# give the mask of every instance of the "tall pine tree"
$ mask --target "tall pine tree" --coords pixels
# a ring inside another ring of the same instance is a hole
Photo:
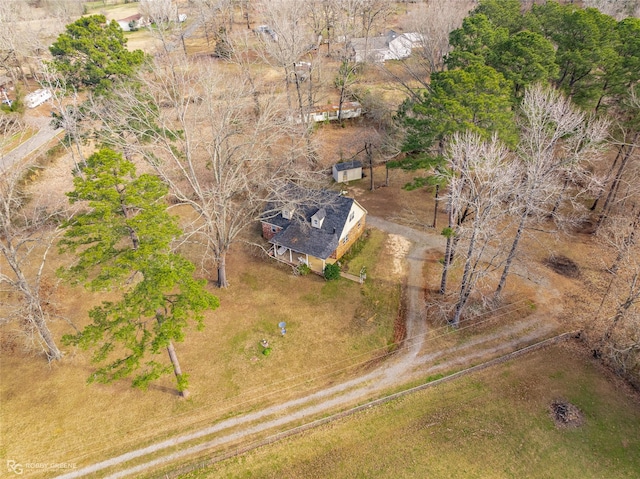
[[[65,236],[60,243],[61,249],[77,254],[77,263],[60,273],[73,282],[82,283],[91,290],[97,291],[117,288],[122,291],[122,298],[116,302],[106,301],[88,313],[93,322],[77,334],[64,336],[65,343],[77,345],[84,349],[94,349],[93,362],[104,364],[92,374],[88,382],[107,382],[134,375],[133,386],[144,388],[152,381],[174,370],[178,390],[184,397],[188,396],[187,377],[180,368],[174,345],[184,339],[184,331],[190,320],[203,327],[203,312],[218,307],[218,299],[204,289],[205,282],[193,278],[195,267],[187,259],[171,251],[170,244],[181,232],[174,217],[168,214],[164,200],[168,189],[157,177],[149,174],[137,175],[134,164],[110,149],[102,149],[88,158],[86,165],[74,180],[75,191],[68,193],[71,203],[86,202],[86,210],[67,222]],[[156,358],[166,348],[171,365],[162,362]]]

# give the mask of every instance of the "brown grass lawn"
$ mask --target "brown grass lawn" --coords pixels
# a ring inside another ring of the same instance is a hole
[[[178,432],[193,429],[219,419],[304,394],[353,373],[352,366],[361,364],[385,351],[393,336],[393,327],[399,299],[398,282],[383,280],[391,259],[385,250],[385,236],[377,232],[367,253],[370,281],[364,286],[345,280],[327,282],[314,275],[295,277],[289,268],[239,248],[233,251],[228,268],[231,287],[225,291],[214,290],[222,302],[219,310],[207,314],[205,331],[189,331],[186,342],[176,345],[183,367],[190,376],[192,398],[186,402],[175,398],[173,379],[167,378],[156,383],[145,392],[132,389],[126,380],[108,385],[85,385],[91,370],[90,353],[68,348],[61,363],[47,366],[44,359],[23,352],[16,330],[6,324],[2,329],[2,365],[0,391],[3,444],[0,456],[20,462],[71,462],[87,464]],[[64,286],[59,290],[60,312],[79,326],[86,324],[86,310],[112,295],[91,294]],[[68,324],[59,320],[53,326],[56,337],[72,331]],[[267,338],[272,348],[271,356],[262,356],[259,341]],[[287,321],[287,334],[282,338],[278,328],[279,321]],[[52,268],[61,262],[55,256],[50,264]]]
[[[397,313],[401,273],[397,273],[394,252],[402,251],[402,245],[375,231],[359,258],[353,259],[352,272],[366,265],[368,278],[364,287],[346,280],[329,283],[316,276],[294,277],[290,269],[239,247],[233,250],[228,267],[231,288],[221,291],[211,288],[221,299],[220,309],[207,315],[205,331],[189,331],[185,342],[176,346],[184,369],[190,375],[192,398],[186,402],[175,398],[173,381],[168,376],[145,392],[131,389],[128,380],[109,385],[85,385],[92,368],[89,353],[68,348],[62,363],[47,366],[45,361],[24,351],[23,344],[12,325],[0,326],[0,392],[2,440],[0,458],[26,462],[75,462],[79,466],[95,462],[228,417],[309,393],[354,374],[373,358],[388,349]],[[574,240],[568,247],[548,236],[527,244],[531,260],[529,279],[509,279],[509,295],[531,301],[531,311],[516,311],[502,318],[518,318],[533,312],[546,320],[561,312],[565,299],[579,289],[580,282],[550,273],[540,262],[555,250],[583,263],[590,246]],[[433,195],[424,190],[400,191],[413,174],[397,170],[391,171],[389,187],[380,187],[384,181],[384,168],[376,168],[374,174],[376,189],[371,193],[368,178],[343,186],[372,214],[415,226],[432,222]],[[79,326],[86,324],[88,308],[112,296],[93,294],[63,286],[56,297],[60,313]],[[355,123],[339,129],[326,124],[316,134],[334,147],[339,139],[357,133],[365,126]],[[65,166],[52,164],[40,181],[57,192],[69,190],[69,176],[61,174]],[[430,286],[438,283],[438,252],[431,252],[424,272]],[[467,339],[466,333],[428,342],[432,351]],[[56,336],[73,331],[70,325],[60,320],[52,325]],[[261,355],[260,339],[267,339],[274,350],[269,357]],[[55,255],[51,257],[49,274],[66,260]],[[287,336],[279,336],[278,322],[287,321]],[[322,158],[328,165],[332,155],[326,151]],[[48,178],[57,168],[59,179]],[[191,251],[191,259],[197,262],[199,257]],[[0,301],[15,300],[3,295]],[[572,326],[568,323],[559,328],[565,330]]]
[[[86,3],[86,7],[88,11],[87,13],[92,15],[103,14],[109,20],[116,20],[128,17],[138,13],[139,11],[139,6],[137,2],[133,3],[129,3],[109,4],[105,5],[100,1]]]
[[[351,273],[366,265],[368,280],[364,286],[344,280],[329,283],[316,276],[295,277],[289,268],[237,246],[228,260],[229,290],[210,289],[220,296],[221,308],[206,315],[204,332],[189,331],[185,342],[176,346],[183,368],[190,376],[192,397],[186,401],[176,398],[172,378],[163,378],[145,392],[132,389],[126,380],[108,385],[86,385],[91,370],[90,353],[67,347],[62,362],[48,366],[43,358],[27,352],[14,324],[0,324],[0,426],[2,433],[0,460],[86,465],[232,416],[306,394],[350,376],[390,348],[397,316],[402,272],[397,272],[398,255],[404,246],[381,232],[374,232],[360,257],[353,260]],[[526,361],[431,391],[387,406],[346,423],[345,432],[338,431],[340,424],[309,434],[309,444],[262,449],[231,464],[216,466],[210,477],[249,477],[236,464],[246,465],[261,477],[306,477],[430,477],[492,477],[488,472],[501,471],[493,477],[535,477],[526,473],[538,456],[551,459],[549,464],[571,464],[571,451],[578,451],[577,471],[587,470],[589,449],[606,465],[616,462],[597,450],[593,433],[570,436],[572,449],[561,449],[569,432],[559,433],[545,422],[546,402],[556,393],[570,398],[587,413],[587,427],[608,435],[606,425],[615,413],[600,408],[599,395],[618,404],[583,360],[575,364],[570,356],[557,356],[558,364]],[[503,320],[533,313],[541,317],[566,320],[559,329],[572,328],[571,308],[563,309],[575,295],[589,296],[577,280],[550,273],[541,263],[554,250],[580,262],[586,274],[596,274],[599,266],[585,267],[591,246],[579,241],[557,242],[551,236],[525,241],[529,271],[510,278],[507,292],[514,301],[530,302],[530,311],[510,311]],[[389,187],[384,187],[385,167],[374,169],[375,191],[369,191],[369,178],[342,186],[372,214],[423,229],[432,223],[433,195],[426,190],[400,191],[414,174],[396,170],[390,171]],[[314,134],[320,145],[320,163],[328,169],[337,159],[354,156],[372,130],[366,121],[356,120],[342,127],[319,125]],[[61,286],[55,297],[58,312],[78,327],[85,326],[89,308],[115,296]],[[45,190],[59,193],[70,189],[69,165],[50,165],[39,180]],[[438,252],[430,252],[425,272],[430,289],[438,283]],[[637,426],[626,443],[616,442],[615,458],[638,449]],[[277,70],[260,66],[264,83],[284,87]],[[51,324],[56,337],[73,332],[71,325],[61,319]],[[148,45],[147,31],[129,35],[129,47]],[[597,386],[597,394],[582,390],[575,370]],[[67,260],[52,253],[47,276],[54,282],[53,271]],[[466,335],[430,343],[430,347],[444,347],[466,339]],[[322,102],[333,101],[337,92],[328,87],[318,94]],[[17,301],[15,297],[0,292],[0,316],[3,306]],[[364,86],[385,82],[376,72],[370,72]],[[264,357],[258,342],[268,339],[273,353]],[[638,417],[620,408],[620,417],[637,425]],[[106,8],[111,18],[126,16],[128,11]],[[388,412],[399,410],[394,423],[384,423]],[[558,477],[549,469],[539,468],[539,477]],[[278,322],[287,321],[287,336],[280,336]],[[483,470],[473,463],[484,460],[483,451],[490,451]],[[382,93],[392,103],[396,92],[389,88]],[[610,477],[595,465],[593,476]],[[560,448],[556,455],[544,445],[548,442]],[[311,451],[322,441],[330,448]],[[442,210],[437,231],[446,223]],[[61,174],[56,178],[46,176],[57,168]],[[205,47],[193,38],[194,51]],[[331,86],[331,69],[324,70]],[[191,251],[191,259],[198,264],[199,257]],[[490,416],[477,416],[486,407]],[[361,418],[376,417],[371,425]],[[411,420],[412,409],[421,414]]]
[[[190,478],[348,478],[362,477],[391,478],[636,478],[640,469],[640,398],[571,346],[555,346],[472,375],[416,393],[214,465],[203,471],[195,471],[181,477]],[[578,427],[556,427],[550,415],[550,404],[557,400],[569,401],[584,414],[584,423]]]

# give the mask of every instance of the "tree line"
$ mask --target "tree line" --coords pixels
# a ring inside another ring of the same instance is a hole
[[[622,226],[625,233],[615,247],[618,258],[608,269],[619,281],[621,260],[626,257],[625,276],[632,283],[628,294],[612,298],[611,287],[606,292],[608,307],[599,309],[596,318],[584,323],[601,341],[591,341],[598,356],[604,347],[615,364],[638,375],[638,334],[640,327],[637,309],[636,262],[628,260],[627,252],[635,247],[639,192],[632,178],[637,174],[638,104],[640,73],[640,18],[615,19],[595,9],[549,1],[524,7],[519,0],[483,0],[450,35],[448,50],[442,59],[441,68],[431,68],[418,89],[411,89],[395,115],[401,131],[401,148],[407,156],[391,166],[426,172],[405,187],[410,189],[426,187],[435,192],[435,209],[432,226],[436,228],[439,205],[444,202],[448,221],[442,232],[447,241],[439,293],[446,294],[452,264],[460,264],[462,275],[447,319],[456,327],[473,291],[486,293],[490,277],[497,280],[491,300],[500,300],[523,238],[548,224],[560,231],[589,230],[601,244]],[[619,328],[617,340],[625,347],[615,346],[608,332],[622,321],[627,329],[625,339]],[[605,323],[606,334],[594,327],[595,323]],[[585,315],[595,314],[591,307]],[[605,315],[617,310],[612,318]]]

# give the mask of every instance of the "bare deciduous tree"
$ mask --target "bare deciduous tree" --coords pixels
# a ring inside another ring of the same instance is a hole
[[[378,28],[383,28],[386,24],[389,17],[393,11],[393,5],[387,0],[361,0],[356,3],[357,10],[356,11],[361,20],[361,26],[362,36],[366,38],[370,38]]]
[[[139,5],[139,10],[142,15],[154,23],[159,24],[177,20],[177,11],[175,6],[171,0],[140,0]]]
[[[630,196],[638,197],[639,193],[637,184],[634,180],[638,173],[639,163],[640,125],[637,121],[640,117],[640,88],[636,86],[629,89],[628,97],[618,107],[618,117],[623,117],[623,124],[620,124],[618,136],[619,140],[614,142],[618,148],[617,154],[608,171],[602,188],[599,192],[591,208],[592,211],[596,209],[597,204],[601,197],[606,196],[599,214],[596,222],[596,231],[606,223],[611,215],[616,216],[616,210],[624,210],[624,206]],[[624,212],[620,212],[624,217]]]
[[[583,3],[584,8],[596,8],[605,14],[620,20],[627,17],[636,17],[640,16],[640,3],[636,0],[584,0]]]
[[[87,116],[85,107],[77,91],[73,86],[61,81],[50,69],[49,65],[44,64],[41,68],[40,79],[40,85],[53,93],[50,102],[52,106],[52,126],[56,128],[63,128],[65,132],[64,140],[60,142],[70,154],[76,167],[85,161],[83,146],[91,134],[91,120]]]
[[[42,19],[42,13],[37,14],[37,9],[31,8],[22,2],[0,2],[0,74],[8,74],[16,85],[19,80],[26,82],[28,72],[36,79],[38,75],[37,65],[47,53],[47,47],[55,36],[64,29],[64,25],[74,16],[79,16],[78,9],[80,3],[73,0],[56,0],[44,5],[47,9],[47,19]]]
[[[462,277],[451,323],[455,328],[459,326],[462,313],[479,280],[495,268],[494,259],[498,255],[491,246],[506,212],[503,206],[512,188],[516,172],[512,163],[508,162],[508,150],[495,137],[489,142],[483,142],[478,135],[469,132],[462,134],[455,134],[446,152],[445,157],[450,174],[448,201],[448,208],[455,212],[466,212],[470,219],[455,226],[452,234],[467,247],[461,256],[464,262]],[[455,213],[457,216],[464,213]]]
[[[392,70],[383,66],[384,71],[396,81],[412,96],[416,93],[416,83],[422,88],[428,88],[430,75],[444,69],[444,60],[450,49],[449,40],[450,33],[461,26],[463,20],[473,6],[471,2],[453,2],[449,0],[432,0],[428,2],[420,3],[407,19],[404,24],[404,29],[409,32],[417,33],[421,40],[410,57],[401,62],[405,76],[401,76]]]
[[[61,19],[65,23],[69,23],[81,16],[84,12],[83,4],[82,0],[47,0],[43,5],[48,14],[49,17],[55,17]]]
[[[336,10],[333,0],[310,0],[306,2],[307,6],[307,22],[314,35],[314,38],[319,49],[323,41],[327,44],[327,55],[330,55],[331,49],[331,45],[335,36]]]
[[[188,240],[196,240],[207,246],[203,259],[210,257],[217,266],[219,287],[227,287],[226,258],[231,246],[241,240],[241,234],[258,220],[268,202],[283,191],[286,183],[308,180],[307,141],[299,137],[283,111],[267,94],[256,97],[250,82],[237,75],[233,80],[234,88],[228,88],[230,77],[214,73],[214,66],[207,63],[193,64],[177,53],[158,60],[153,71],[144,78],[144,93],[131,88],[121,88],[120,101],[104,104],[98,113],[104,121],[108,141],[114,142],[131,155],[141,155],[170,187],[170,193],[175,203],[190,207],[195,215],[185,228]]]
[[[289,85],[291,81],[296,85],[297,107],[304,122],[305,114],[305,106],[310,106],[301,89],[301,78],[296,73],[297,64],[303,61],[312,65],[313,55],[308,55],[311,46],[315,45],[315,41],[312,37],[305,21],[306,13],[306,6],[294,0],[265,0],[260,5],[260,9],[270,31],[259,33],[261,44],[261,54],[264,59],[275,67],[282,69],[284,73],[289,110],[294,110]]]
[[[585,319],[585,327],[592,340],[593,354],[611,364],[615,370],[634,382],[640,385],[640,221],[640,208],[636,208],[630,216],[614,218],[606,227],[606,234],[598,235],[613,251],[615,257],[612,263],[607,269],[609,280],[596,314],[591,311]]]
[[[41,204],[37,198],[29,198],[24,189],[23,176],[27,173],[27,169],[16,166],[3,172],[0,178],[0,283],[19,296],[20,300],[19,305],[11,311],[8,304],[4,306],[5,320],[15,320],[29,340],[45,353],[49,361],[58,360],[62,355],[49,328],[50,312],[47,306],[47,295],[43,290],[43,272],[49,251],[57,234],[56,219],[62,207]]]
[[[509,204],[517,223],[517,227],[495,295],[500,295],[504,287],[521,239],[526,230],[534,223],[545,220],[551,216],[560,222],[568,220],[559,207],[560,202],[566,200],[572,203],[571,211],[578,211],[581,207],[577,199],[598,180],[590,174],[589,163],[598,159],[608,127],[607,122],[587,116],[571,104],[570,100],[555,90],[538,85],[526,89],[520,109],[521,137],[517,148],[516,161],[520,170],[518,183],[513,188],[514,195]]]

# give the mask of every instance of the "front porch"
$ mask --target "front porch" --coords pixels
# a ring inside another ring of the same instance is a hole
[[[280,246],[273,244],[269,251],[269,255],[279,261],[293,266],[297,266],[301,264],[306,264],[314,273],[322,274],[326,264],[335,262],[335,260],[329,259],[321,259],[305,253],[298,252],[284,246]]]

